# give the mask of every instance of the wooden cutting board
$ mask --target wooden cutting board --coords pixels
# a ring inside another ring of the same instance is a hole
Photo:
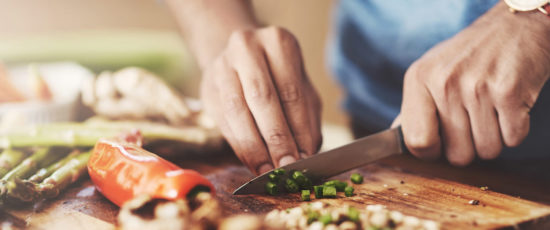
[[[497,228],[550,229],[550,170],[544,163],[549,161],[502,163],[478,163],[466,168],[457,168],[449,166],[443,162],[424,162],[405,156],[396,156],[354,171],[364,174],[365,180],[362,185],[354,185],[357,196],[347,198],[342,196],[337,199],[321,199],[334,205],[348,204],[360,207],[370,204],[382,204],[393,210],[397,210],[410,215],[439,222],[444,229],[493,229]],[[21,207],[1,212],[1,220],[8,220],[19,226],[26,226],[32,229],[111,229],[116,221],[117,207],[102,197],[94,188],[91,182],[86,178],[56,199],[29,207]],[[240,164],[237,159],[229,155],[214,160],[188,159],[177,163],[183,167],[196,169],[205,175],[215,184],[218,197],[224,206],[226,214],[247,213],[263,214],[275,208],[284,209],[302,204],[297,194],[285,195],[274,197],[262,195],[231,196],[232,191],[253,176]],[[469,200],[479,200],[479,205],[470,205]],[[336,177],[340,179],[348,179],[349,173]],[[489,186],[489,190],[483,191],[479,186]]]

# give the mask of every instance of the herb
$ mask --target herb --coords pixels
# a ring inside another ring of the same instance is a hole
[[[281,176],[286,174],[286,171],[284,169],[280,168],[276,169],[272,172],[276,175]]]
[[[302,201],[310,201],[311,199],[310,194],[310,190],[303,190],[302,189],[301,194]]]
[[[320,213],[316,211],[311,211],[307,213],[307,220],[308,224],[310,224],[318,220],[320,216]]]
[[[314,186],[313,188],[316,200],[317,199],[323,198],[323,187],[325,186]]]
[[[331,223],[332,221],[332,216],[328,213],[324,215],[319,218],[319,220],[322,224],[326,226],[327,225]]]
[[[352,207],[350,207],[348,211],[348,217],[351,221],[355,222],[359,222],[359,212],[356,208]]]
[[[354,195],[354,188],[350,186],[348,186],[346,187],[344,192],[346,197],[350,197]]]
[[[273,196],[278,194],[278,188],[276,184],[272,182],[268,182],[265,187],[268,194]]]
[[[306,178],[307,179],[303,173],[299,171],[294,171],[292,174],[292,179],[296,181],[300,186],[304,186],[306,182]]]
[[[273,173],[270,173],[268,176],[270,181],[276,183],[278,183],[280,181],[280,177],[277,175]]]
[[[337,180],[332,180],[324,183],[324,186],[330,186],[335,187],[337,191],[342,192],[343,192],[346,186],[347,186],[347,182],[345,182]]]
[[[285,187],[287,191],[291,193],[295,193],[299,191],[299,185],[296,183],[297,182],[289,178],[285,180]]]
[[[357,173],[353,173],[352,175],[351,173],[350,179],[352,183],[356,184],[360,184],[362,183],[364,178],[363,177],[363,176]]]
[[[324,198],[334,198],[336,197],[336,193],[337,191],[335,187],[333,186],[324,186],[323,189],[322,193]]]

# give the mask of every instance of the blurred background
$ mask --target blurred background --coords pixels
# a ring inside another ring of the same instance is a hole
[[[129,66],[138,66],[143,67],[160,75],[170,83],[183,91],[185,95],[196,96],[200,73],[179,34],[176,22],[166,6],[161,1],[149,0],[46,0],[0,0],[0,59],[9,65],[15,65],[19,63],[61,61],[74,61],[90,69],[96,74],[105,70],[115,70]],[[331,13],[334,2],[330,0],[305,0],[297,1],[289,0],[267,1],[253,0],[257,18],[263,23],[282,26],[293,32],[301,43],[307,70],[323,100],[323,119],[326,124],[347,128],[347,120],[340,106],[341,92],[325,64],[325,46],[330,34]]]

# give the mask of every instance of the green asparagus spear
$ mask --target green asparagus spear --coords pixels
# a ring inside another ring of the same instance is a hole
[[[5,192],[3,199],[8,199],[11,201],[30,202],[34,200],[38,195],[36,191],[34,183],[24,181],[18,178],[14,178],[16,179],[10,181],[6,181],[4,186]]]
[[[91,154],[91,151],[82,153],[69,160],[68,162],[56,171],[50,176],[37,186],[38,191],[43,198],[49,198],[57,196],[60,192],[66,188],[72,183],[79,179],[81,176],[87,172],[87,164]]]
[[[28,179],[29,182],[38,183],[42,182],[44,179],[48,177],[64,165],[70,160],[79,154],[80,154],[80,151],[76,150],[74,151],[73,151],[68,155],[62,159],[54,163],[46,168],[42,168],[39,170],[32,176]]]
[[[28,155],[23,152],[11,149],[5,149],[0,156],[0,178],[1,178],[21,162],[24,158]]]
[[[188,127],[176,128],[166,125],[136,122],[132,123],[122,122],[105,122],[103,123],[55,123],[24,127],[12,132],[4,133],[0,133],[0,148],[38,146],[93,147],[97,141],[101,138],[117,136],[122,132],[138,129],[142,134],[146,143],[162,140],[163,141],[170,141],[203,144],[210,141],[214,142],[219,137],[211,132],[202,128]]]
[[[55,162],[64,156],[67,152],[60,149],[48,148],[44,148],[37,151],[29,157],[24,160],[17,166],[5,175],[1,180],[4,181],[10,181],[16,178],[21,179],[25,179],[30,176],[34,174],[38,169],[45,167]]]

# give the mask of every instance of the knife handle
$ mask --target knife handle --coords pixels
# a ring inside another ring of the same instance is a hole
[[[411,154],[407,147],[405,142],[403,133],[401,125],[400,124],[397,128],[396,126],[397,132],[397,137],[398,135],[399,142],[401,146],[402,154],[406,154],[410,155]]]

